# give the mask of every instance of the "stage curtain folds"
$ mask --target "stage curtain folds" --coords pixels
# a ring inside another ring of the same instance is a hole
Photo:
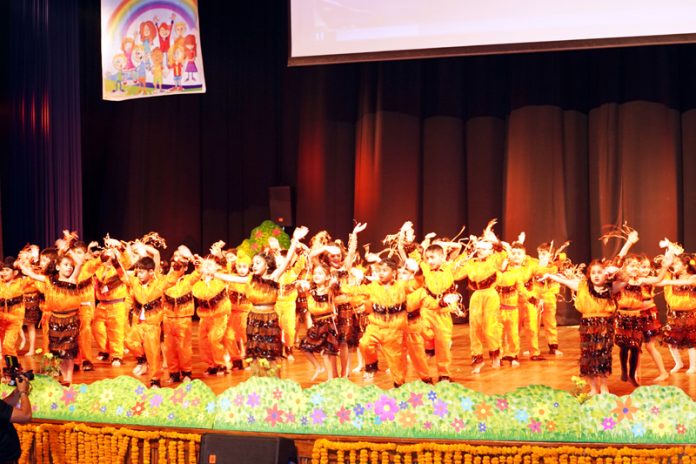
[[[82,212],[80,94],[79,29],[78,0],[68,0],[59,3],[47,0],[7,1],[8,21],[5,73],[10,97],[6,101],[11,127],[9,143],[3,156],[1,173],[3,228],[4,243],[13,255],[26,242],[38,243],[44,246],[53,242],[62,229],[82,230]]]

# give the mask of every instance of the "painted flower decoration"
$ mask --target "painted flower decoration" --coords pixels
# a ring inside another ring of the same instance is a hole
[[[528,426],[529,430],[533,433],[540,433],[542,425],[541,421],[537,421],[533,419],[529,422]]]
[[[186,395],[186,392],[182,389],[175,389],[170,398],[170,401],[175,404],[181,404]]]
[[[529,415],[528,412],[524,409],[520,409],[515,412],[515,417],[519,422],[523,423],[525,422],[529,419]]]
[[[492,414],[492,409],[487,403],[483,402],[475,406],[474,412],[479,420],[484,421],[489,418]]]
[[[606,417],[602,422],[602,426],[604,431],[608,431],[613,430],[617,423],[616,422],[613,418],[614,417]]]
[[[410,397],[408,401],[414,409],[415,408],[422,405],[423,405],[423,394],[417,394],[413,392],[411,392]]]
[[[398,416],[397,419],[398,424],[403,428],[412,428],[417,425],[416,414],[412,411],[401,411]]]
[[[646,431],[645,426],[641,423],[636,423],[632,428],[632,432],[635,437],[640,437],[644,436]]]
[[[480,422],[478,425],[478,431],[482,433],[487,431],[487,426],[485,422]]]
[[[549,432],[554,432],[556,429],[556,425],[554,421],[548,421],[546,424],[546,430]]]
[[[343,405],[339,411],[337,411],[336,415],[339,420],[340,425],[346,423],[344,422],[350,421],[350,410],[345,408]]]
[[[283,419],[284,411],[278,409],[278,405],[279,404],[275,403],[272,408],[267,408],[267,415],[265,421],[271,424],[272,427],[275,427],[277,423],[282,423]]]
[[[136,402],[136,404],[131,408],[131,412],[133,416],[141,416],[145,409],[144,402]]]
[[[460,418],[456,418],[452,421],[451,425],[453,429],[454,427],[455,432],[458,433],[462,430],[464,429],[465,425],[464,421]]]
[[[63,390],[62,401],[64,402],[66,406],[72,403],[76,402],[77,393],[71,385],[69,388]]]
[[[397,404],[395,400],[387,395],[383,395],[375,402],[374,409],[375,414],[383,421],[393,421],[396,413],[399,409]]]
[[[616,414],[619,422],[625,419],[629,420],[633,420],[633,414],[638,411],[638,408],[631,406],[631,397],[628,397],[625,402],[620,400],[616,400],[616,408],[612,409],[612,413]]]
[[[324,422],[326,418],[326,414],[325,413],[322,409],[318,408],[315,408],[311,416],[312,420],[312,423],[316,425],[323,425]]]
[[[444,417],[448,414],[448,410],[447,403],[442,400],[437,400],[434,405],[433,408],[433,414],[440,417]]]
[[[497,408],[502,411],[506,411],[508,409],[509,405],[507,399],[503,398],[499,398],[498,400],[497,398],[496,404]]]
[[[460,404],[461,407],[463,411],[468,412],[472,411],[473,409],[473,401],[471,398],[467,397],[462,397]]]
[[[685,434],[687,430],[684,424],[677,424],[676,428],[676,432],[679,434]]]
[[[247,405],[253,408],[259,405],[260,403],[260,399],[259,395],[255,392],[253,392],[248,395],[247,400]]]

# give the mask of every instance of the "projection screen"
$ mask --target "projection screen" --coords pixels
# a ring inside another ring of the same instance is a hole
[[[290,0],[290,43],[289,64],[294,65],[471,55],[675,43],[696,42],[696,0],[408,0]]]

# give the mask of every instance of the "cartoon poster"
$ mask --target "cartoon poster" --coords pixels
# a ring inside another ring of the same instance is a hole
[[[205,88],[197,0],[101,0],[102,59],[103,99],[118,101],[144,97],[194,93],[205,93]]]

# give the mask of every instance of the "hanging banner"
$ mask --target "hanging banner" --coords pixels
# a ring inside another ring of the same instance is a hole
[[[101,0],[102,63],[103,95],[104,100],[128,100],[133,98],[205,92],[205,86],[198,15],[197,0]]]

